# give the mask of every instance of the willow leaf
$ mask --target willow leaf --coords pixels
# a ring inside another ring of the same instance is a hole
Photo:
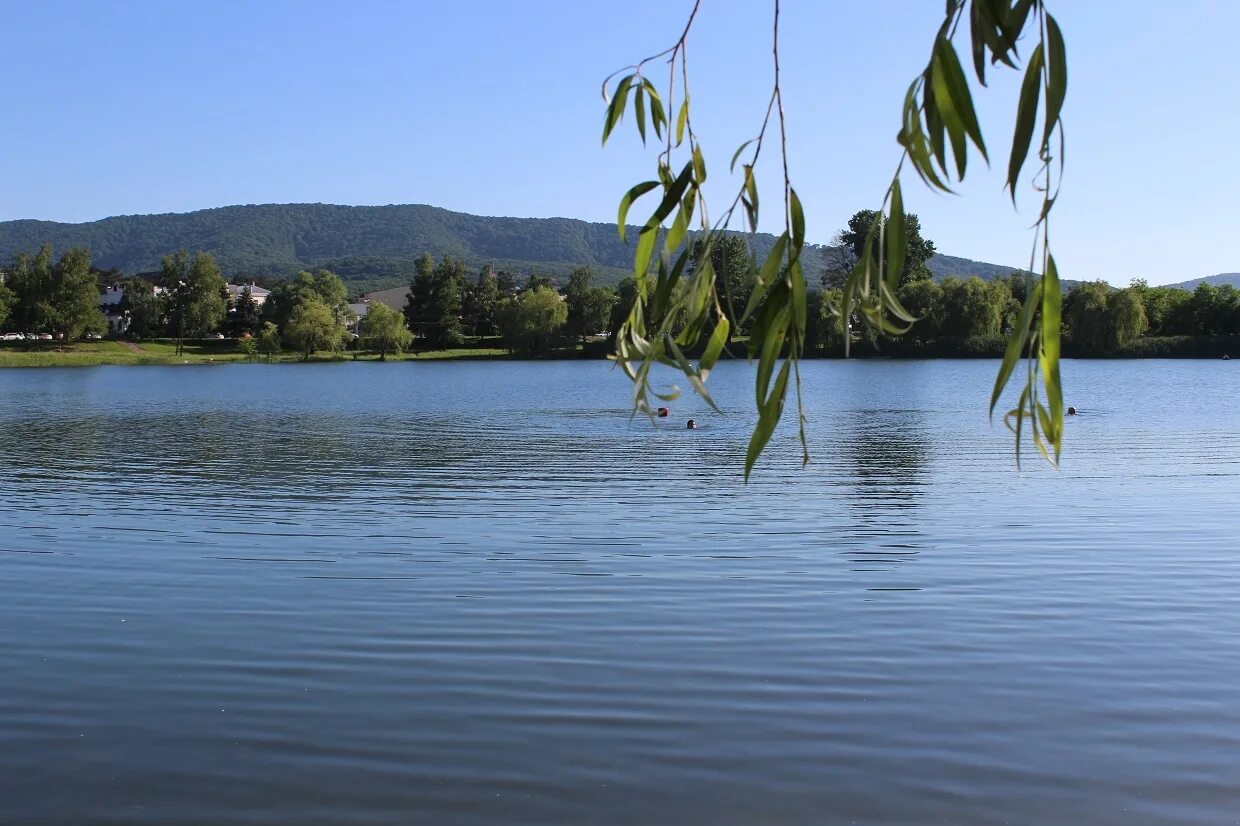
[[[1041,85],[1040,79],[1043,57],[1043,46],[1039,43],[1030,59],[1024,78],[1016,115],[1016,121],[1008,171],[1007,184],[1014,204],[1020,171],[1028,154],[1037,114]]]

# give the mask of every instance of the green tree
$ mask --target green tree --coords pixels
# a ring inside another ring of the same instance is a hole
[[[942,335],[960,341],[979,336],[998,335],[1004,307],[992,300],[993,295],[988,289],[987,284],[975,276],[965,279],[952,276],[943,280],[940,285],[942,292],[942,310],[941,327]]]
[[[15,301],[15,297],[11,291],[7,288],[2,280],[0,280],[0,328],[2,328],[10,313],[12,305]]]
[[[52,299],[54,290],[52,246],[45,243],[34,256],[24,252],[16,255],[6,277],[5,282],[12,294],[11,311],[13,324],[18,331],[26,333],[41,333],[50,331],[54,315]]]
[[[555,285],[553,280],[549,275],[533,272],[529,274],[523,289],[531,291],[538,289],[546,289],[555,290]]]
[[[238,296],[232,311],[232,327],[234,335],[241,336],[247,333],[252,335],[257,331],[260,314],[260,308],[253,296],[250,285],[245,285]]]
[[[1108,298],[1108,309],[1110,333],[1110,343],[1114,346],[1121,347],[1143,335],[1148,325],[1140,292],[1131,288],[1113,291]]]
[[[281,352],[281,337],[279,329],[274,322],[265,321],[257,336],[257,351],[270,360]]]
[[[464,295],[464,315],[471,327],[474,336],[486,336],[493,335],[495,331],[494,316],[501,298],[501,294],[498,278],[489,264],[484,266],[478,277],[477,282]]]
[[[308,360],[316,352],[322,350],[339,350],[343,342],[344,328],[329,305],[318,294],[308,294],[301,297],[292,312],[283,335],[291,347],[303,354],[303,360]]]
[[[6,282],[14,325],[21,331],[31,333],[57,333],[68,339],[78,338],[87,332],[102,332],[108,328],[99,306],[99,291],[90,264],[90,253],[81,247],[70,248],[54,264],[51,245],[44,244],[36,255],[18,254],[6,278]]]
[[[900,287],[898,294],[901,303],[920,320],[908,334],[918,341],[925,342],[936,340],[943,335],[944,309],[944,289],[932,279],[918,279],[906,283]]]
[[[227,306],[225,282],[214,259],[209,253],[197,252],[191,259],[184,249],[162,258],[161,279],[169,294],[169,321],[177,341],[177,354],[183,353],[183,342],[186,337],[200,337],[217,329],[226,316]]]
[[[749,247],[743,235],[726,234],[715,237],[712,241],[710,255],[712,267],[722,291],[720,298],[724,314],[728,319],[734,332],[740,332],[737,322],[743,313],[755,285],[757,275]],[[693,243],[690,261],[696,266],[702,255],[704,243],[699,239]]]
[[[542,354],[548,350],[567,322],[568,312],[566,301],[551,288],[540,287],[524,291],[514,298],[504,300],[497,315],[497,323],[508,348],[512,352],[534,356]]]
[[[164,323],[163,315],[164,311],[163,303],[160,298],[154,291],[154,285],[142,278],[133,278],[126,283],[119,308],[129,321],[124,332],[130,337],[139,340],[155,337]]]
[[[347,288],[342,280],[332,271],[321,269],[315,272],[301,271],[292,279],[276,286],[261,307],[260,319],[274,322],[282,331],[287,325],[294,309],[303,297],[311,296],[316,297],[330,308],[335,319],[343,325],[349,318],[351,312],[347,303]]]
[[[617,299],[615,291],[604,287],[592,286],[593,272],[590,267],[579,267],[572,272],[565,293],[567,312],[567,320],[566,325],[568,334],[579,337],[584,347],[588,336],[607,329],[612,309]]]
[[[463,341],[462,323],[463,289],[467,277],[464,262],[446,256],[435,266],[429,255],[423,255],[417,263],[417,269],[408,294],[405,313],[410,329],[421,336],[431,349],[441,349],[458,345]]]
[[[66,340],[78,339],[88,332],[101,333],[107,330],[107,323],[100,309],[98,286],[90,265],[90,254],[85,248],[75,247],[66,251],[53,268],[53,289],[51,300],[53,310],[51,324],[54,331],[63,335]]]
[[[870,232],[877,222],[887,220],[883,214],[874,210],[864,209],[858,211],[849,219],[847,227],[837,234],[835,242],[839,245],[836,261],[824,270],[821,283],[827,288],[842,289],[849,275],[863,255]],[[927,263],[936,251],[934,242],[922,237],[919,219],[916,214],[904,213],[904,261],[899,279],[900,287],[912,281],[933,278]]]
[[[1070,291],[1064,302],[1064,315],[1072,342],[1081,355],[1101,354],[1111,350],[1112,333],[1109,306],[1111,287],[1103,281],[1095,281],[1078,285]]]
[[[361,320],[361,337],[367,347],[378,352],[381,361],[385,360],[388,352],[400,353],[408,348],[414,336],[407,328],[402,314],[380,302],[374,301],[369,306],[367,313]]]

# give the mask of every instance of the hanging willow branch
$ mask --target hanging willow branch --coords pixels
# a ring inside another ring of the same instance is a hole
[[[617,335],[615,359],[634,383],[634,411],[652,414],[649,396],[672,400],[679,392],[655,393],[649,385],[650,369],[658,362],[682,370],[698,394],[715,407],[704,382],[730,339],[730,323],[723,309],[710,252],[740,206],[749,232],[757,233],[759,210],[756,170],[772,119],[778,123],[783,179],[783,231],[760,264],[750,252],[756,282],[737,327],[753,320],[748,353],[757,359],[755,402],[759,416],[744,461],[746,479],[781,418],[791,376],[797,391],[798,423],[804,462],[809,460],[798,367],[807,329],[806,282],[800,261],[805,241],[805,217],[789,174],[779,58],[780,1],[774,0],[772,51],[774,74],[770,99],[757,136],[735,150],[731,172],[741,161],[738,192],[718,221],[710,222],[701,187],[707,178],[704,156],[691,122],[687,43],[701,3],[697,0],[679,39],[668,49],[604,80],[604,144],[623,118],[630,98],[643,145],[650,130],[665,143],[657,158],[657,179],[636,184],[621,199],[618,217],[619,236],[625,240],[627,214],[636,200],[656,190],[663,196],[638,233],[634,261],[636,299]],[[973,68],[978,82],[985,87],[987,64],[1019,69],[1019,42],[1031,28],[1038,42],[1026,63],[1008,165],[1007,186],[1013,202],[1040,114],[1042,123],[1033,187],[1043,196],[1029,269],[1040,261],[1042,276],[1024,303],[995,382],[990,405],[992,413],[1022,356],[1027,357],[1025,386],[1017,406],[1003,417],[1014,433],[1017,461],[1026,419],[1036,448],[1056,464],[1062,447],[1062,395],[1059,371],[1061,290],[1049,243],[1049,218],[1062,176],[1064,140],[1060,115],[1067,87],[1066,58],[1061,31],[1041,0],[949,0],[926,67],[907,89],[898,141],[902,151],[878,217],[871,227],[835,310],[848,348],[854,317],[870,328],[893,336],[907,332],[918,319],[901,305],[895,293],[904,262],[906,231],[900,175],[907,162],[930,188],[951,193],[950,180],[964,181],[971,147],[990,163],[971,92],[953,40],[967,18]],[[663,97],[644,72],[647,65],[666,59],[669,74]],[[685,356],[706,341],[696,366]],[[674,129],[665,113],[677,110]]]

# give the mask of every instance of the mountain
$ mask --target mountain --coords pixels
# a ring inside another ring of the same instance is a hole
[[[1203,283],[1210,284],[1216,286],[1229,285],[1240,288],[1240,273],[1223,273],[1205,277],[1199,278],[1168,285],[1167,286],[1188,290],[1192,290]]]
[[[424,252],[461,258],[474,270],[485,263],[517,272],[539,271],[563,277],[580,265],[593,265],[602,283],[614,283],[629,273],[633,248],[620,241],[614,225],[561,218],[542,219],[476,216],[425,205],[345,206],[322,204],[227,206],[187,213],[119,216],[81,224],[28,220],[0,222],[0,262],[50,241],[57,253],[75,244],[90,248],[95,265],[130,273],[157,270],[162,255],[177,249],[212,252],[226,276],[289,276],[300,270],[321,267],[333,270],[360,291],[409,282],[416,258]],[[937,254],[928,264],[937,277],[958,273],[989,278],[1010,272],[1013,268]],[[835,252],[833,247],[807,244],[804,264],[812,283]],[[760,255],[769,250],[775,239],[771,234],[758,234],[753,242]]]

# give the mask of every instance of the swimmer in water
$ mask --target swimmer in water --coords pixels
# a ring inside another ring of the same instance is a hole
[[[657,410],[657,416],[660,418],[667,418],[670,414],[670,409],[667,407],[659,407]]]
[[[689,419],[687,423],[687,429],[697,429],[697,425],[695,419]]]
[[[1074,416],[1077,415],[1077,411],[1075,407],[1069,406],[1066,413],[1070,416]]]

